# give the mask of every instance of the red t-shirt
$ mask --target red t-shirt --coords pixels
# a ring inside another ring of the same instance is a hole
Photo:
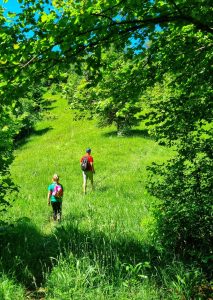
[[[88,159],[89,163],[93,163],[93,157],[91,155],[87,154],[85,155],[81,158],[80,162],[82,162],[84,157],[88,157]],[[92,171],[93,169],[91,165],[92,164],[89,164],[88,171]]]

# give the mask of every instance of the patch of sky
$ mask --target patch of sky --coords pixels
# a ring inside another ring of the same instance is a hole
[[[137,37],[137,38],[133,36],[129,38],[129,46],[126,47],[126,50],[128,50],[128,48],[131,48],[136,55],[142,53],[144,49],[148,47],[150,40],[148,36],[144,39],[143,36],[143,30],[140,29],[138,32],[139,34],[141,31],[141,38]],[[159,32],[162,31],[162,27],[161,29],[160,25],[155,25],[155,32]]]
[[[162,27],[161,29],[160,25],[156,25],[155,27],[155,31],[162,31]]]
[[[6,1],[4,0],[0,0],[0,5],[3,10],[3,16],[7,19],[6,24],[9,26],[13,26],[13,25],[16,21],[16,14],[20,13],[21,12],[21,8],[19,3],[17,2],[19,1],[13,0]]]
[[[4,10],[4,15],[7,15],[8,12],[18,13],[21,12],[21,8],[20,3],[16,0],[7,0],[9,1],[0,0],[0,4]]]
[[[16,19],[13,14],[13,13],[17,14],[22,12],[21,4],[17,1],[19,0],[7,0],[9,1],[4,0],[0,0],[0,5],[3,9],[4,13],[3,13],[6,18],[7,16],[8,21],[7,23],[11,25],[16,21]],[[146,39],[145,42],[143,39],[131,37],[129,40],[131,45],[126,47],[131,47],[137,54],[143,51],[139,49],[142,42],[144,48],[145,44],[150,40]],[[121,22],[125,20],[127,16],[121,16],[123,15],[119,14],[112,18],[113,21],[117,22]],[[51,10],[55,10],[51,4],[45,4],[44,7],[44,11],[47,15]],[[33,37],[35,33],[33,31],[29,30],[29,31],[25,33],[26,37],[29,38]],[[52,51],[61,51],[60,47],[59,45],[55,45],[54,47],[53,45]],[[39,18],[39,14],[37,12],[34,17],[35,21],[37,22]],[[160,31],[162,30],[160,26],[161,25],[156,25],[155,28],[156,31]],[[59,18],[60,18],[60,12],[56,11]],[[91,33],[91,38],[96,34],[92,33]]]
[[[55,45],[54,47],[53,45],[52,51],[55,52],[60,52],[61,50],[60,45]]]
[[[119,14],[120,15],[117,15],[111,19],[116,22],[121,22],[126,20],[126,16]]]
[[[18,1],[19,0],[0,0],[0,6],[1,6],[3,10],[3,14],[7,20],[6,24],[9,26],[13,26],[13,25],[16,21],[16,14],[18,14],[22,12],[21,2],[20,4]],[[31,25],[26,25],[23,34],[28,38],[32,38],[32,37],[37,34],[29,28],[31,28]],[[43,7],[45,13],[48,14],[53,10],[56,11],[54,8],[51,4],[45,4]],[[52,51],[61,51],[61,50],[59,45],[55,45],[54,47],[53,45]],[[34,18],[35,21],[37,22],[39,19],[40,15],[37,13],[35,13]],[[57,10],[58,16],[59,19],[60,15],[60,14]]]

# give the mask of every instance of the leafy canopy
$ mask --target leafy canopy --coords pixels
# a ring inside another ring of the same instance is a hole
[[[16,15],[10,14],[7,19],[3,16],[3,11],[0,11],[1,30],[0,35],[0,86],[1,104],[11,105],[28,92],[31,85],[43,77],[60,79],[61,74],[69,69],[71,63],[79,72],[81,64],[85,65],[96,82],[101,78],[101,71],[102,54],[113,44],[116,51],[123,53],[136,64],[139,61],[146,62],[146,67],[139,73],[142,78],[140,90],[146,90],[145,99],[149,98],[149,108],[148,123],[153,126],[158,140],[162,140],[169,145],[175,144],[177,151],[177,158],[163,167],[153,166],[152,171],[156,176],[156,180],[151,181],[151,192],[162,199],[162,205],[158,212],[159,236],[166,246],[180,245],[181,252],[208,264],[210,224],[209,219],[209,204],[211,200],[212,180],[205,180],[212,177],[212,150],[211,146],[212,114],[212,35],[213,31],[212,20],[212,8],[210,0],[157,0],[153,1],[143,0],[101,0],[93,1],[57,0],[53,1],[43,0],[19,0],[22,6],[22,12]],[[105,69],[105,82],[110,84],[109,69]],[[13,135],[13,121],[9,126],[9,142]],[[117,98],[110,90],[112,102],[114,106]],[[4,124],[1,123],[0,140],[4,135]],[[7,111],[1,110],[1,117],[7,118]],[[97,87],[103,89],[101,81]],[[131,101],[135,94],[130,94]],[[128,99],[126,106],[132,102]],[[184,219],[185,227],[181,227]],[[131,87],[126,82],[126,88]],[[0,174],[4,172],[1,166]],[[101,91],[98,95],[103,98]],[[7,149],[11,149],[8,143]],[[198,235],[196,228],[200,230]]]
[[[81,118],[86,116],[89,118],[97,118],[99,126],[107,126],[112,124],[116,125],[118,134],[122,135],[128,132],[132,126],[138,124],[140,120],[140,116],[141,106],[139,98],[142,86],[141,82],[143,74],[140,70],[141,63],[135,63],[132,59],[128,59],[125,54],[121,52],[116,52],[112,47],[107,51],[102,51],[101,56],[101,63],[100,67],[101,73],[101,78],[99,78],[98,82],[94,81],[94,77],[89,76],[89,72],[86,70],[83,71],[83,76],[79,76],[79,79],[77,83],[72,70],[68,80],[69,84],[64,84],[64,89],[71,106],[76,112],[76,118]],[[75,89],[72,88],[75,81]]]

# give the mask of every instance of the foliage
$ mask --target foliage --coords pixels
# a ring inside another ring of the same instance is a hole
[[[212,253],[211,245],[212,233],[212,189],[213,167],[211,146],[212,142],[212,134],[203,128],[195,131],[181,140],[181,144],[178,149],[179,154],[175,159],[171,160],[164,166],[152,165],[151,170],[156,175],[152,177],[149,188],[152,194],[163,200],[156,213],[156,217],[158,221],[157,239],[161,241],[162,245],[173,254],[179,254],[198,262],[204,267],[206,271],[212,271],[208,268]]]
[[[169,29],[163,32],[158,32],[158,38],[154,40],[149,50],[151,56],[152,54],[151,72],[155,72],[155,82],[154,91],[150,88],[147,95],[151,111],[149,115],[150,121],[147,125],[155,125],[156,135],[158,140],[164,139],[165,144],[172,145],[172,142],[182,138],[188,133],[196,130],[199,123],[206,122],[211,122],[212,118],[212,85],[211,62],[213,58],[211,48],[211,37],[201,32],[195,32],[193,26],[186,26],[181,29]]]
[[[91,6],[91,1],[77,2],[73,0],[65,1],[57,0],[53,1],[43,0],[22,0],[21,4],[22,10],[19,14],[8,14],[9,24],[5,22],[5,17],[2,17],[1,46],[4,54],[1,60],[3,72],[1,80],[3,85],[2,89],[6,98],[7,93],[10,93],[12,85],[15,94],[20,94],[22,89],[43,76],[58,76],[58,70],[66,70],[71,63],[79,64],[83,62],[89,62],[88,68],[97,74],[101,56],[101,48],[108,48],[113,41],[116,50],[124,49],[131,53],[136,50],[143,51],[148,37],[151,41],[159,36],[155,26],[159,24],[165,33],[169,27],[171,32],[176,31],[186,25],[191,25],[195,32],[201,32],[207,37],[212,34],[211,21],[210,0],[188,1],[183,0],[169,1],[145,1],[143,6],[140,1],[131,0],[125,1],[94,1]],[[134,48],[132,48],[132,39],[137,41]],[[9,80],[11,86],[6,86]],[[186,31],[186,39],[189,35]],[[172,52],[167,53],[171,56]]]
[[[133,125],[137,125],[140,119],[139,114],[141,110],[141,106],[138,99],[141,92],[141,79],[142,75],[139,71],[140,66],[133,61],[126,58],[124,54],[115,52],[114,48],[109,51],[102,53],[101,62],[102,70],[101,79],[95,84],[85,70],[85,76],[78,77],[78,81],[76,81],[76,76],[72,72],[70,76],[72,83],[71,87],[66,87],[67,95],[69,94],[68,99],[73,109],[77,110],[76,117],[80,118],[86,115],[90,118],[98,118],[99,127],[115,124],[119,135],[122,135],[128,132]],[[75,90],[73,89],[73,85],[75,86]]]
[[[161,60],[157,54],[153,59],[153,67],[156,71],[156,83],[153,89],[148,88],[144,96],[146,104],[149,108],[147,125],[152,131],[159,142],[171,146],[175,146],[177,157],[162,166],[154,165],[150,168],[153,174],[149,187],[150,193],[163,200],[156,213],[158,221],[158,227],[157,238],[167,250],[189,258],[202,264],[206,271],[210,271],[208,266],[212,253],[210,242],[212,234],[211,216],[213,164],[212,155],[212,113],[213,109],[212,102],[212,79],[210,63],[212,59],[211,44],[210,38],[201,32],[195,33],[192,26],[186,26],[179,30],[175,29],[159,33],[159,38],[153,42],[150,48],[151,53],[155,53],[156,48],[160,49]],[[161,73],[167,74],[160,78]]]
[[[9,105],[27,93],[28,89],[34,82],[38,82],[41,77],[52,78],[60,78],[59,74],[67,70],[72,63],[78,70],[81,64],[86,64],[95,81],[99,79],[102,54],[113,43],[116,51],[125,51],[127,55],[135,61],[140,60],[147,63],[147,68],[143,71],[146,78],[145,87],[152,86],[157,82],[161,84],[167,72],[175,78],[170,83],[171,90],[174,94],[164,101],[159,101],[149,120],[155,128],[157,138],[167,144],[176,146],[178,155],[177,159],[169,163],[167,167],[153,170],[164,178],[164,189],[161,188],[161,179],[152,187],[155,195],[158,185],[166,214],[170,212],[174,220],[176,212],[176,206],[172,205],[171,198],[179,204],[180,198],[176,192],[181,188],[182,177],[186,179],[187,184],[182,192],[183,207],[182,212],[189,214],[188,198],[197,206],[193,209],[192,220],[190,215],[184,231],[180,231],[182,237],[172,236],[172,227],[165,229],[164,233],[170,242],[175,245],[177,241],[191,238],[190,227],[195,219],[202,234],[206,229],[207,235],[210,231],[208,225],[209,215],[207,211],[210,195],[211,184],[208,179],[204,187],[203,178],[212,178],[210,169],[212,158],[210,154],[209,138],[205,139],[203,135],[210,136],[210,131],[212,119],[212,77],[210,68],[212,59],[212,10],[210,0],[163,0],[149,1],[129,0],[92,1],[58,0],[53,1],[43,0],[19,0],[22,5],[22,12],[18,14],[9,14],[8,23],[1,10],[0,20],[1,24],[0,42],[1,84],[0,89],[1,103]],[[195,246],[200,258],[200,246],[196,245],[197,234],[195,234],[191,243]],[[200,220],[199,202],[203,203],[201,207],[207,215]],[[180,251],[190,255],[190,250],[187,244]],[[167,178],[174,178],[170,188],[166,184]],[[192,179],[186,178],[187,172],[195,174]],[[176,218],[177,229],[182,225]],[[165,220],[162,213],[158,220]],[[149,40],[149,46],[146,50],[146,40]],[[167,188],[170,192],[168,199],[166,194]],[[171,207],[167,205],[170,199]],[[201,235],[202,243],[206,245]],[[198,147],[192,149],[190,145]],[[206,217],[207,223],[203,224]]]
[[[13,183],[10,177],[10,173],[9,168],[10,165],[13,160],[13,135],[17,132],[18,128],[16,121],[10,109],[4,106],[0,107],[0,116],[1,114],[0,123],[0,152],[1,150],[0,162],[0,212],[3,212],[11,203],[13,199],[12,195],[16,188]]]
[[[207,299],[211,296],[211,288],[206,281],[204,277],[200,268],[196,268],[193,264],[189,265],[186,264],[184,265],[178,261],[174,261],[171,265],[167,265],[163,270],[160,270],[161,276],[165,286],[167,286],[171,294],[171,299],[198,299],[202,300]],[[180,295],[184,295],[183,297]]]
[[[43,91],[42,87],[37,87],[37,90],[34,85],[32,88],[25,96],[29,98],[20,98],[16,100],[12,100],[10,105],[3,104],[0,110],[0,149],[1,153],[0,162],[0,212],[3,212],[10,206],[17,195],[16,193],[18,188],[14,184],[11,178],[10,173],[10,165],[13,161],[13,157],[14,141],[18,142],[23,137],[31,132],[33,128],[39,117],[42,105],[42,97]],[[1,213],[1,220],[4,219]]]
[[[45,106],[45,102],[43,99],[43,95],[46,89],[46,88],[41,84],[45,82],[41,82],[40,81],[39,86],[37,85],[32,86],[26,94],[24,98],[20,98],[14,103],[14,107],[13,112],[16,118],[20,120],[20,129],[18,133],[14,136],[16,143],[24,137],[30,134],[33,130],[36,123],[42,116],[42,112]]]
[[[162,162],[172,154],[168,148],[162,147],[145,134],[142,126],[130,136],[125,138],[118,138],[111,132],[112,128],[97,129],[94,123],[86,120],[72,121],[72,114],[66,101],[60,97],[48,95],[52,102],[51,114],[56,118],[47,118],[36,124],[36,132],[44,134],[35,134],[26,142],[24,146],[16,150],[16,157],[11,169],[12,176],[20,187],[19,199],[8,212],[14,225],[2,232],[0,248],[2,260],[0,266],[8,278],[14,277],[17,283],[21,284],[28,290],[25,298],[70,299],[71,292],[74,299],[153,299],[180,300],[188,297],[196,297],[201,286],[203,274],[198,272],[193,268],[169,259],[156,250],[156,243],[153,244],[150,235],[145,237],[144,233],[149,225],[142,221],[149,219],[153,205],[157,200],[146,191],[144,184],[147,178],[146,166],[152,161]],[[51,215],[51,208],[45,205],[46,189],[55,170],[60,174],[61,182],[65,188],[63,204],[63,219],[61,224],[55,224],[50,221]],[[79,159],[87,144],[91,146],[96,164],[95,191],[83,196],[81,192],[82,175],[79,166]]]

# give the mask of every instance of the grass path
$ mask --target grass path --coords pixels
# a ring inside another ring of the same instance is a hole
[[[142,127],[136,128],[133,132],[132,136],[123,138],[115,136],[114,128],[97,129],[94,121],[73,121],[72,114],[66,101],[57,96],[46,95],[47,99],[51,101],[51,105],[45,114],[45,118],[37,124],[35,133],[29,137],[15,153],[15,158],[11,171],[14,180],[20,187],[20,194],[9,214],[12,221],[20,219],[30,222],[35,228],[39,235],[33,239],[39,244],[42,236],[47,239],[37,251],[45,248],[40,256],[41,264],[46,264],[44,257],[49,255],[53,251],[52,255],[56,260],[57,252],[47,248],[48,238],[51,242],[54,235],[63,242],[63,247],[67,249],[69,244],[70,253],[64,250],[69,258],[71,253],[75,253],[76,257],[91,257],[106,266],[111,259],[111,268],[114,273],[117,259],[134,263],[136,255],[138,260],[142,259],[142,248],[149,244],[149,233],[150,209],[155,199],[148,194],[145,188],[147,177],[146,167],[153,161],[164,161],[170,154],[168,150],[157,145],[153,140],[148,137]],[[54,173],[58,173],[65,188],[63,206],[63,221],[60,226],[50,222],[51,208],[47,206],[47,187]],[[87,147],[91,147],[95,163],[96,174],[94,179],[95,185],[95,192],[91,191],[89,186],[87,196],[82,195],[82,177],[79,162]],[[36,253],[29,253],[29,260],[35,259]],[[56,276],[53,271],[52,275],[45,274],[46,279]],[[71,299],[63,296],[48,299]],[[28,252],[33,252],[31,248]]]
[[[121,219],[128,227],[128,232],[136,232],[142,218],[146,214],[152,199],[145,190],[145,182],[147,177],[146,166],[155,161],[165,159],[168,155],[166,150],[147,137],[143,137],[143,131],[137,131],[137,136],[125,138],[119,138],[113,133],[113,128],[103,129],[96,128],[95,123],[86,121],[73,121],[71,112],[65,100],[56,98],[52,104],[53,109],[49,111],[45,120],[38,123],[35,134],[30,137],[24,145],[16,151],[16,158],[12,167],[12,173],[15,181],[20,187],[20,196],[14,207],[14,217],[28,217],[44,229],[48,231],[50,209],[46,206],[47,185],[51,182],[52,173],[58,173],[65,188],[65,193],[63,207],[63,215],[65,219],[70,214],[81,214],[85,210],[94,208],[96,215],[101,222],[102,227],[106,219],[116,222]],[[82,196],[82,178],[79,164],[79,160],[88,146],[92,148],[92,154],[95,160],[96,173],[94,178],[96,190],[93,194],[89,186],[87,196]]]

